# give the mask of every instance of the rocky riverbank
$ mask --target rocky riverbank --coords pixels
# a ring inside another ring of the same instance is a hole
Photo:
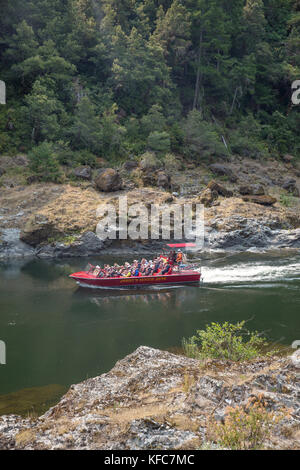
[[[9,167],[0,179],[1,188],[0,197],[0,259],[35,256],[43,258],[89,256],[103,252],[151,252],[158,244],[146,240],[134,242],[130,240],[126,241],[101,242],[94,234],[98,223],[97,208],[108,203],[117,206],[119,196],[127,196],[129,208],[132,204],[143,203],[148,207],[152,204],[164,205],[170,208],[175,204],[202,203],[205,207],[205,250],[230,250],[234,251],[300,248],[300,171],[297,165],[287,161],[270,161],[262,163],[246,159],[224,164],[216,164],[199,167],[192,163],[166,169],[152,167],[141,161],[139,165],[128,162],[118,170],[101,170],[92,177],[92,172],[86,168],[78,168],[74,181],[59,185],[41,183],[25,184],[15,167],[19,164],[24,165],[24,158],[15,161],[13,169],[14,179],[8,178]]]
[[[212,360],[200,361],[143,346],[118,362],[110,372],[72,386],[59,403],[39,418],[23,418],[12,415],[0,417],[0,449],[131,449],[188,449],[215,448],[216,444],[211,438],[210,422],[222,423],[229,407],[235,408],[259,401],[267,411],[273,412],[275,421],[270,434],[260,442],[261,447],[267,449],[300,449],[300,391],[299,370],[300,358],[298,352],[287,358],[262,358],[241,363]],[[277,423],[276,416],[282,416]]]

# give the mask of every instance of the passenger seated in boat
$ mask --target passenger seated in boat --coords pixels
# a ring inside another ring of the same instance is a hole
[[[93,275],[97,277],[99,274],[101,270],[100,266],[96,266],[96,267],[93,272]]]
[[[177,264],[181,264],[183,259],[183,254],[181,250],[178,250],[177,256],[176,258],[176,262]]]
[[[152,275],[153,271],[153,270],[150,265],[145,269],[144,275],[147,276]]]
[[[157,273],[160,268],[161,261],[160,261],[157,259],[154,263],[154,267],[153,272],[154,274]]]
[[[169,263],[172,267],[176,262],[176,260],[177,256],[175,251],[174,250],[170,252],[168,260]]]
[[[171,267],[169,263],[167,263],[167,264],[164,268],[161,273],[163,275],[169,274],[169,271]]]
[[[146,276],[153,275],[154,268],[154,264],[152,260],[150,260],[147,265],[145,269],[145,274]]]

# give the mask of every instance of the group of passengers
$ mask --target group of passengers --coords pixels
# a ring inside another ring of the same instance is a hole
[[[105,264],[103,268],[99,266],[91,267],[90,272],[91,270],[96,277],[126,277],[149,276],[160,274],[161,275],[167,275],[172,274],[174,267],[180,266],[183,260],[183,253],[179,250],[178,252],[172,251],[170,252],[169,256],[159,256],[154,259],[149,261],[144,258],[140,261],[134,260],[132,264],[126,262],[121,266],[116,263],[112,266]]]

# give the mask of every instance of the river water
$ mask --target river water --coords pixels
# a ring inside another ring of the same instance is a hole
[[[277,253],[264,254],[250,253],[203,255],[198,262],[205,280],[202,286],[152,287],[123,290],[108,290],[80,288],[67,275],[82,269],[89,260],[94,264],[123,260],[117,257],[113,260],[107,257],[102,258],[49,261],[32,260],[19,262],[15,261],[0,264],[0,339],[6,343],[6,365],[0,365],[0,414],[11,412],[25,415],[29,413],[40,413],[57,401],[70,385],[110,370],[117,360],[132,352],[141,345],[170,350],[180,347],[182,338],[191,336],[198,329],[213,321],[217,322],[247,320],[249,329],[263,331],[270,341],[290,346],[293,341],[300,340],[300,253]]]

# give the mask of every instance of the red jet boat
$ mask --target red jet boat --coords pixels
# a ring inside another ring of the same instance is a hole
[[[84,271],[78,272],[70,275],[70,277],[76,281],[81,285],[95,287],[117,287],[140,286],[162,284],[174,285],[175,284],[199,283],[201,275],[199,272],[190,270],[182,270],[175,273],[164,275],[156,274],[148,276],[116,277],[112,277],[100,278],[91,273]]]
[[[156,285],[170,285],[183,284],[200,283],[201,273],[185,266],[183,267],[174,267],[172,274],[164,274],[166,275],[156,274],[145,276],[140,275],[128,277],[121,276],[107,277],[98,277],[98,275],[94,274],[94,270],[92,269],[71,274],[70,277],[76,281],[80,285],[88,287],[94,287],[109,288],[114,287],[119,288],[135,286]],[[173,247],[178,245],[167,245]],[[183,244],[179,245],[183,247]]]

